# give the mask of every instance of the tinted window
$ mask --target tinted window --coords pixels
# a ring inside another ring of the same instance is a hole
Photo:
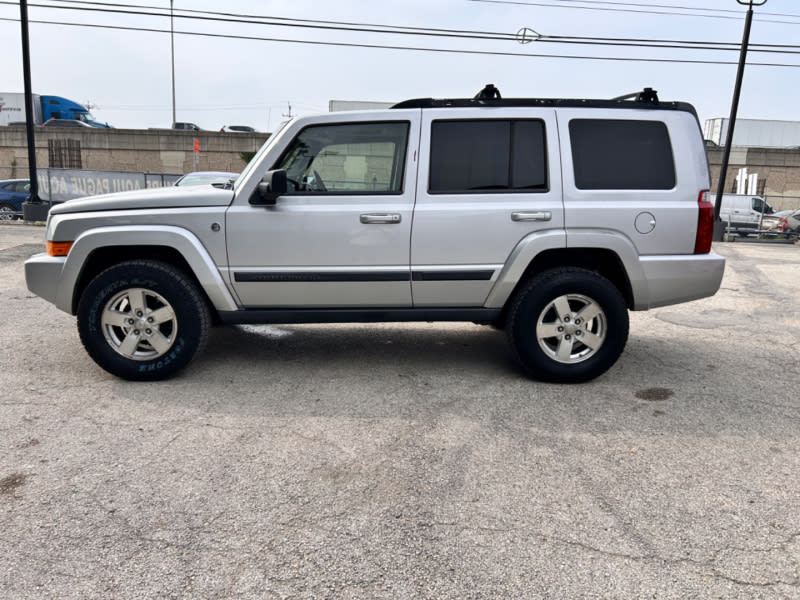
[[[574,119],[569,124],[575,182],[578,189],[672,189],[676,183],[673,155],[666,125],[662,122],[650,121]]]
[[[772,214],[774,211],[771,206],[766,203],[763,199],[759,198],[752,198],[752,206],[753,210],[767,214]]]
[[[431,132],[431,153],[429,191],[433,193],[461,193],[491,190],[502,191],[547,191],[545,136],[543,121],[534,120],[464,120],[460,121],[433,121]]]
[[[274,168],[286,170],[290,193],[398,193],[402,191],[405,159],[409,126],[408,122],[385,122],[381,123],[359,123],[311,126],[302,130],[292,142]]]

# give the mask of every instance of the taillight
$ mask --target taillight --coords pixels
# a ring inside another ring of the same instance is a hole
[[[704,190],[699,193],[698,202],[699,207],[698,214],[698,219],[694,254],[710,253],[713,236],[715,213],[715,205],[708,200],[708,190]]]

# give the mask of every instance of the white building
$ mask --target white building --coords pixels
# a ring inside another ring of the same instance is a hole
[[[763,120],[753,119],[736,119],[732,146],[744,146],[754,148],[781,148],[800,147],[800,122],[794,121]],[[729,119],[725,118],[707,119],[703,130],[705,139],[713,141],[720,146],[724,146],[727,140]]]

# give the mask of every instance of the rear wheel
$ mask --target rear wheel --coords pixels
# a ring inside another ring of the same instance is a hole
[[[553,382],[574,383],[587,381],[602,374],[614,364],[622,352],[627,340],[629,324],[626,303],[617,288],[606,279],[594,272],[577,268],[562,268],[544,272],[525,284],[514,298],[508,313],[507,332],[510,343],[521,363],[528,373],[536,379]]]
[[[16,218],[16,209],[13,205],[6,203],[0,203],[0,221],[8,221],[12,220]]]
[[[124,379],[135,380],[158,380],[170,377],[186,366],[205,345],[210,325],[210,314],[205,300],[192,279],[183,272],[165,263],[141,260],[125,262],[111,267],[94,278],[81,296],[78,308],[78,327],[81,339],[88,353],[105,370]]]

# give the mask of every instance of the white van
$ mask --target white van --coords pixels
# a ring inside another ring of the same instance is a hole
[[[722,200],[719,213],[720,220],[734,228],[750,228],[755,229],[759,228],[763,215],[773,214],[774,210],[761,196],[742,194],[724,194]]]

